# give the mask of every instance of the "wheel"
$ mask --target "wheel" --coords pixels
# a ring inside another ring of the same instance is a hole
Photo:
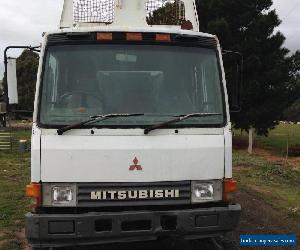
[[[58,250],[60,249],[54,248],[50,247],[52,248],[44,247],[45,248],[39,247],[32,247],[32,250],[56,250],[54,249]]]
[[[233,241],[228,239],[224,239],[222,242],[222,247],[223,245],[224,250],[237,250],[239,249],[237,245],[236,246],[236,242]]]

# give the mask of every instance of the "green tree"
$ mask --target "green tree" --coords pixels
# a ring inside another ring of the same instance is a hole
[[[291,84],[292,86],[296,86],[295,95],[299,97],[298,98],[287,110],[285,110],[283,117],[284,120],[295,122],[300,122],[300,51],[297,51],[294,55],[290,57],[290,66]]]
[[[33,110],[35,90],[37,75],[39,56],[38,54],[29,50],[24,50],[22,54],[17,58],[17,68],[18,90],[19,99],[18,110],[24,110],[31,111]]]
[[[198,0],[197,4],[200,26],[200,31],[216,34],[220,40],[222,48],[240,52],[244,55],[244,72],[243,76],[244,80],[242,95],[242,112],[232,115],[235,127],[248,131],[251,128],[255,128],[257,133],[267,135],[269,130],[275,127],[282,116],[283,111],[294,102],[297,97],[297,85],[293,80],[294,69],[291,69],[292,59],[288,57],[289,51],[282,46],[286,38],[279,32],[275,32],[275,28],[279,26],[281,22],[276,14],[275,10],[271,10],[272,0]]]
[[[300,122],[300,99],[298,99],[295,103],[284,112],[284,120],[286,120],[292,122]]]
[[[291,88],[295,89],[295,96],[297,96],[297,98],[300,98],[300,51],[296,51],[296,53],[289,58],[289,63],[291,82]]]

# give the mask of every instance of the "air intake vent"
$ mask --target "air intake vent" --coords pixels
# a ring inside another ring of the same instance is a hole
[[[82,43],[91,41],[95,40],[96,36],[96,34],[94,33],[81,33],[77,32],[79,33],[69,33],[53,34],[49,35],[48,39],[48,43],[49,45],[54,44],[62,44],[67,42],[70,43],[74,42],[78,42]]]
[[[199,44],[200,46],[207,47],[216,48],[217,46],[217,41],[215,38],[211,37],[192,36],[189,35],[176,35],[175,37],[175,41],[185,43],[183,42]]]

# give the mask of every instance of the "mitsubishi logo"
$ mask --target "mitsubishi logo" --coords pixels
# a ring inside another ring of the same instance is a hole
[[[138,171],[142,171],[142,166],[137,164],[140,162],[138,160],[136,156],[133,161],[134,165],[131,165],[129,169],[131,171],[137,170]]]

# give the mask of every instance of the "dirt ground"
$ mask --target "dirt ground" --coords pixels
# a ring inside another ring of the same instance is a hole
[[[288,158],[280,156],[274,154],[270,151],[265,149],[259,148],[255,148],[253,152],[255,155],[263,157],[267,160],[274,163],[278,165],[283,165],[287,164],[293,166],[294,169],[300,171],[300,157],[288,157]]]
[[[241,204],[242,208],[242,214],[239,227],[234,234],[234,239],[238,241],[239,235],[244,234],[297,234],[299,240],[300,234],[300,224],[292,218],[289,217],[281,211],[276,210],[271,206],[266,203],[255,191],[249,190],[239,190],[236,194],[236,200]],[[300,244],[298,247],[292,249],[300,249]],[[277,248],[280,249],[286,249],[284,248]]]
[[[278,165],[288,165],[293,166],[294,169],[300,171],[300,157],[287,157],[283,155],[282,156],[277,152],[255,145],[253,149],[253,154],[264,158],[268,161],[269,161]],[[233,147],[235,150],[242,151],[246,152],[248,147],[248,141],[243,139],[238,138],[234,138]]]

